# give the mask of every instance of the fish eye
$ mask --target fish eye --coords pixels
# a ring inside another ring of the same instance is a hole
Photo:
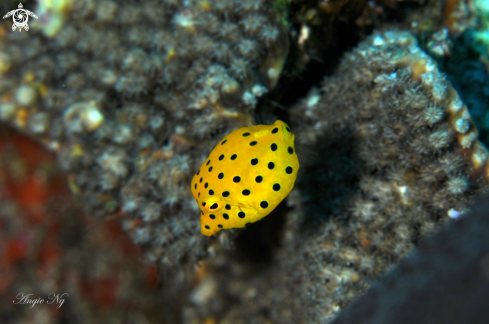
[[[213,196],[214,197],[211,197],[206,200],[206,204],[204,206],[207,211],[212,212],[216,212],[220,210],[224,207],[222,200],[217,197]]]

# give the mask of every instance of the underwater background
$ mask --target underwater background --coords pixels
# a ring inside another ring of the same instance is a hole
[[[129,0],[125,1],[63,0],[23,1],[2,0],[0,14],[19,10],[0,21],[0,323],[383,323],[487,323],[489,288],[489,154],[489,2],[482,0]],[[200,233],[200,210],[190,191],[191,180],[216,144],[231,131],[255,123],[273,124],[279,118],[291,126],[300,163],[299,175],[291,193],[270,215],[244,229],[224,230],[208,238]],[[28,28],[13,30],[14,22],[28,18]],[[25,304],[21,299],[30,293],[29,300],[44,300],[43,304]]]

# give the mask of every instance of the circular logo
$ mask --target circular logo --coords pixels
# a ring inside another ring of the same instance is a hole
[[[11,16],[12,16],[13,22],[12,30],[14,31],[18,28],[19,32],[20,31],[24,28],[27,32],[29,30],[28,21],[29,16],[33,17],[37,19],[38,17],[32,12],[23,8],[23,5],[19,2],[18,9],[14,10],[12,10],[5,15],[4,14],[3,19],[7,18]]]
[[[23,27],[26,25],[27,25],[28,20],[28,16],[24,9],[17,9],[13,16],[13,20],[15,25],[18,27]]]

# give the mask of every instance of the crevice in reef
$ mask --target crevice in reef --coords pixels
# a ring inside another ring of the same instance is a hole
[[[285,122],[289,123],[288,109],[301,98],[305,97],[310,90],[320,86],[325,76],[332,75],[344,54],[354,48],[361,41],[386,24],[402,21],[415,9],[423,6],[428,1],[408,2],[391,7],[392,4],[378,1],[374,9],[371,3],[366,6],[366,1],[353,1],[347,5],[331,4],[331,6],[338,6],[336,14],[322,12],[319,5],[314,1],[295,1],[291,6],[288,19],[291,23],[289,35],[290,46],[289,53],[280,78],[274,89],[260,99],[256,108],[256,114],[274,115]],[[319,26],[315,26],[314,22],[302,23],[307,10],[315,10],[318,17],[325,22]],[[309,29],[309,37],[300,45],[301,30],[306,25]],[[363,19],[372,20],[369,24],[359,22]],[[375,12],[379,8],[383,9],[381,13]],[[363,11],[356,9],[356,7],[364,8]]]

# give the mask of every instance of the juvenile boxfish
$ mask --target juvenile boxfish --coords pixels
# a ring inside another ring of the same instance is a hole
[[[277,120],[273,125],[257,125],[241,128],[232,132],[223,138],[213,150],[192,179],[191,190],[201,209],[200,221],[202,234],[209,236],[218,232],[222,229],[241,228],[257,221],[268,215],[289,193],[293,188],[299,168],[299,162],[295,149],[294,142],[295,136],[291,131],[288,125],[281,120]]]

